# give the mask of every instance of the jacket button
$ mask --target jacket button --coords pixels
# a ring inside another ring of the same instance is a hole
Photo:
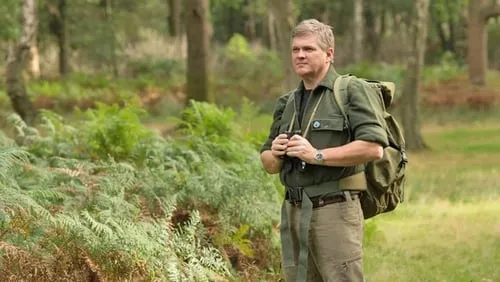
[[[313,124],[313,128],[317,128],[321,126],[319,125],[321,125],[319,121],[315,121]]]

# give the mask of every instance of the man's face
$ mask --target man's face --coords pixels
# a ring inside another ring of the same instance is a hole
[[[333,58],[333,48],[329,48],[325,51],[321,49],[317,41],[317,34],[308,34],[294,37],[292,41],[292,61],[294,70],[299,77],[304,78],[314,78],[317,76],[322,74],[324,69],[328,69],[329,65]]]

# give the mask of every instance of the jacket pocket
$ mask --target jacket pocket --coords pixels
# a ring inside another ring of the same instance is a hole
[[[311,130],[310,136],[309,140],[314,147],[321,149],[338,146],[345,144],[347,140],[347,132],[345,129],[345,122],[343,116],[332,116],[334,117],[322,118],[317,118],[313,120],[310,126]]]

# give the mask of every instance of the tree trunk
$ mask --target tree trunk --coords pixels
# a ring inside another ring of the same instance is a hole
[[[32,46],[31,46],[27,56],[27,70],[31,78],[38,79],[40,76],[40,61],[38,49],[36,45],[36,39],[34,43]]]
[[[109,32],[111,59],[113,74],[116,79],[119,75],[117,54],[116,53],[117,43],[114,24],[113,19],[113,5],[112,0],[107,0],[106,3],[106,20],[109,27]]]
[[[268,49],[277,51],[277,46],[275,30],[275,22],[273,13],[268,9],[267,13],[264,17],[263,32],[264,44]]]
[[[7,55],[6,78],[7,93],[14,109],[27,124],[33,124],[36,114],[32,104],[27,94],[25,83],[22,72],[25,60],[30,49],[34,44],[38,25],[36,16],[37,6],[36,0],[23,0],[23,28],[20,41],[16,44],[10,46]]]
[[[245,29],[248,37],[251,43],[257,39],[256,28],[256,23],[255,19],[256,15],[255,16],[256,10],[256,6],[255,2],[251,0],[247,0],[246,3],[246,8],[245,8],[247,12],[248,18],[247,22],[245,24]]]
[[[57,34],[59,49],[59,71],[61,76],[66,76],[70,72],[69,65],[69,37],[67,23],[67,5],[66,0],[59,0],[59,16],[58,23],[59,29]]]
[[[70,50],[69,43],[69,39],[67,19],[67,0],[58,0],[57,6],[50,3],[51,2],[46,1],[45,5],[50,16],[49,25],[50,31],[57,39],[59,52],[59,56],[58,60],[59,64],[59,72],[60,76],[66,76],[70,72],[69,61],[69,54]]]
[[[297,79],[292,67],[291,60],[291,32],[296,23],[295,9],[293,1],[289,0],[277,0],[268,2],[271,6],[271,12],[275,19],[277,46],[284,70],[285,77],[284,82],[284,87],[287,92],[297,87]]]
[[[210,101],[209,78],[209,58],[211,29],[209,19],[209,0],[186,0],[186,25],[188,46],[187,71],[187,92],[188,100],[193,99],[199,101]]]
[[[427,34],[428,10],[429,0],[416,0],[416,16],[413,25],[413,38],[411,47],[411,51],[408,57],[407,66],[407,71],[403,88],[402,105],[401,111],[403,127],[405,131],[405,139],[408,150],[420,150],[426,147],[423,141],[420,129],[419,98],[419,91],[420,79],[424,65],[424,60]]]
[[[469,18],[468,27],[468,52],[469,74],[469,79],[471,83],[478,85],[486,85],[487,60],[488,62],[487,53],[487,32],[486,25],[489,18],[500,15],[500,4],[498,0],[495,4],[488,5],[489,0],[477,0],[473,3],[470,3],[468,13]]]
[[[363,35],[364,30],[363,15],[363,0],[355,0],[354,3],[353,31],[353,63],[360,63],[363,58]]]
[[[168,20],[169,32],[172,37],[178,37],[182,34],[181,27],[181,16],[182,10],[181,1],[179,0],[168,0],[169,14]]]
[[[115,78],[119,76],[118,65],[118,60],[116,52],[117,43],[114,24],[113,17],[113,0],[100,0],[99,5],[104,11],[104,21],[106,25],[107,39],[110,40],[104,44],[108,44],[107,48],[109,48],[108,53],[109,51],[110,61],[103,62],[107,65],[111,64],[112,71]]]
[[[376,9],[376,4],[371,1],[364,1],[364,5],[365,37],[367,59],[373,62],[379,61],[380,53],[381,38],[384,36],[385,28],[385,9],[381,9],[381,13],[382,14],[378,15]],[[380,30],[377,30],[377,16],[380,16]]]

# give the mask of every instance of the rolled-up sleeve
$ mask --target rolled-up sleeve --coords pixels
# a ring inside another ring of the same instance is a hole
[[[281,122],[281,118],[290,94],[289,92],[288,94],[278,97],[275,107],[273,115],[273,121],[271,125],[269,134],[267,139],[263,145],[260,151],[261,153],[267,150],[271,150],[272,141],[279,135],[279,130]]]
[[[377,94],[375,89],[366,82],[360,79],[354,79],[348,84],[349,102],[348,113],[350,124],[354,134],[354,140],[361,140],[371,142],[376,142],[384,147],[388,146],[388,139],[387,134],[384,128],[385,121],[383,115],[384,111],[384,107],[381,100],[381,97]]]

